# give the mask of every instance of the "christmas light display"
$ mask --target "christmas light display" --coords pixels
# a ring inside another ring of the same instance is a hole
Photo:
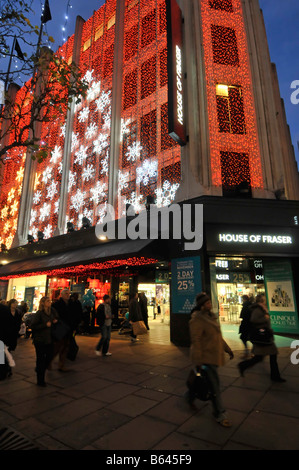
[[[166,10],[164,0],[127,0],[125,5],[123,62],[113,69],[114,59],[116,0],[108,0],[89,20],[83,24],[80,58],[80,69],[89,85],[86,98],[75,107],[71,130],[67,124],[67,108],[62,118],[44,122],[41,131],[41,149],[45,141],[50,150],[43,162],[36,165],[35,181],[30,212],[29,234],[36,240],[38,231],[43,232],[45,238],[53,237],[57,227],[59,210],[65,210],[65,234],[70,221],[76,230],[81,228],[83,216],[88,218],[93,226],[105,216],[104,208],[108,201],[109,182],[112,105],[112,78],[123,67],[122,109],[120,119],[118,185],[119,204],[115,212],[122,216],[126,204],[131,203],[137,211],[144,209],[147,196],[152,196],[159,206],[173,202],[180,179],[180,148],[168,135]],[[17,224],[18,199],[13,191],[21,192],[21,184],[16,187],[16,176],[22,184],[23,161],[19,159],[15,169],[10,168],[6,194],[2,192],[1,217],[3,242],[10,247]],[[74,41],[73,35],[58,51],[68,62],[72,60]],[[60,200],[63,170],[68,174],[66,200]],[[66,140],[70,140],[71,154],[67,156],[65,152]],[[98,204],[102,208],[96,211]]]
[[[115,260],[111,260],[99,263],[94,263],[68,267],[45,270],[38,272],[30,272],[21,274],[15,273],[6,276],[0,277],[1,280],[6,280],[14,278],[37,276],[38,275],[45,275],[53,277],[65,277],[90,275],[103,274],[111,275],[116,273],[118,268],[128,267],[132,268],[141,266],[152,265],[158,262],[158,260],[154,258],[138,257],[131,257],[131,258]]]
[[[212,179],[212,184],[216,186],[229,185],[233,188],[239,185],[242,181],[247,183],[253,188],[263,188],[262,170],[259,145],[257,136],[256,119],[245,28],[240,0],[201,0],[201,6],[207,94],[209,121],[210,151]]]
[[[132,204],[137,213],[144,208],[147,196],[152,196],[159,206],[173,201],[180,181],[180,167],[174,165],[180,161],[180,148],[168,135],[167,92],[167,63],[166,10],[164,0],[142,0],[138,1],[126,0],[123,66],[122,127],[119,166],[119,193],[123,198],[119,200],[119,214],[125,213],[125,204]],[[172,181],[163,179],[162,171],[165,166],[173,166]],[[160,195],[165,193],[165,185],[170,188],[167,199]],[[124,175],[128,180],[125,182]]]

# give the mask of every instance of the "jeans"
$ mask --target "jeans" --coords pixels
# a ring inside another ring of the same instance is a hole
[[[214,414],[217,421],[220,421],[224,419],[225,415],[224,416],[225,411],[222,402],[220,388],[220,383],[217,368],[219,368],[215,365],[208,365],[204,364],[203,369],[206,373],[208,381],[210,385],[211,391],[211,398]]]
[[[99,351],[102,349],[102,354],[105,355],[108,351],[110,342],[111,334],[111,325],[107,326],[108,325],[103,325],[101,328],[101,338],[96,347],[96,350]]]

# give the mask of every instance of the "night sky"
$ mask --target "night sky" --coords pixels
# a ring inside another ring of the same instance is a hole
[[[296,105],[291,103],[291,95],[294,90],[290,88],[292,82],[299,79],[299,52],[298,48],[299,40],[299,2],[295,0],[260,0],[260,5],[263,11],[268,39],[271,59],[276,64],[279,80],[281,97],[284,99],[288,123],[290,127],[292,140],[295,150],[296,157],[299,165],[299,152],[298,148],[299,136],[299,104]],[[52,20],[46,24],[46,30],[56,41],[55,46],[51,47],[55,50],[64,42],[64,37],[66,38],[74,33],[75,27],[76,16],[79,15],[86,21],[94,12],[104,4],[104,0],[49,0],[50,8],[52,15]],[[36,16],[35,24],[39,24],[40,13],[43,0],[34,0]],[[64,19],[67,12],[68,14],[68,20]],[[65,32],[61,29],[65,27]]]

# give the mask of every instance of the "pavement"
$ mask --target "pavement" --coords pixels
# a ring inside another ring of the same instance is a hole
[[[240,377],[237,367],[244,351],[237,336],[228,338],[236,357],[219,369],[223,401],[232,424],[231,428],[224,428],[214,421],[210,402],[195,401],[196,409],[191,409],[184,399],[186,379],[191,367],[188,348],[178,347],[169,342],[169,326],[155,321],[150,322],[150,332],[133,345],[128,336],[120,336],[117,331],[113,331],[110,346],[111,357],[95,356],[95,348],[99,335],[89,336],[78,335],[76,339],[80,349],[76,360],[67,362],[68,372],[59,372],[56,361],[46,377],[47,385],[44,389],[36,385],[35,366],[35,351],[31,339],[20,338],[14,356],[16,364],[11,377],[0,382],[0,430],[4,428],[29,443],[37,450],[101,450],[105,456],[121,456],[122,452],[135,450],[130,454],[137,456],[139,451],[147,451],[151,454],[174,452],[178,455],[190,455],[200,450],[299,450],[299,366],[291,363],[291,353],[295,351],[289,347],[280,347],[278,359],[281,374],[287,381],[283,383],[271,383],[268,358],[245,373],[245,377]]]

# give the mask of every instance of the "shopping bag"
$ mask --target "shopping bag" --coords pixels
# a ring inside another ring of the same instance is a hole
[[[206,401],[210,400],[211,396],[211,392],[208,380],[204,371],[198,372],[197,370],[193,369],[190,372],[186,383],[189,389],[196,397],[197,398],[202,401]]]
[[[142,321],[136,321],[135,323],[134,321],[132,325],[133,329],[133,334],[136,335],[140,335],[147,334],[147,329],[144,322]]]

